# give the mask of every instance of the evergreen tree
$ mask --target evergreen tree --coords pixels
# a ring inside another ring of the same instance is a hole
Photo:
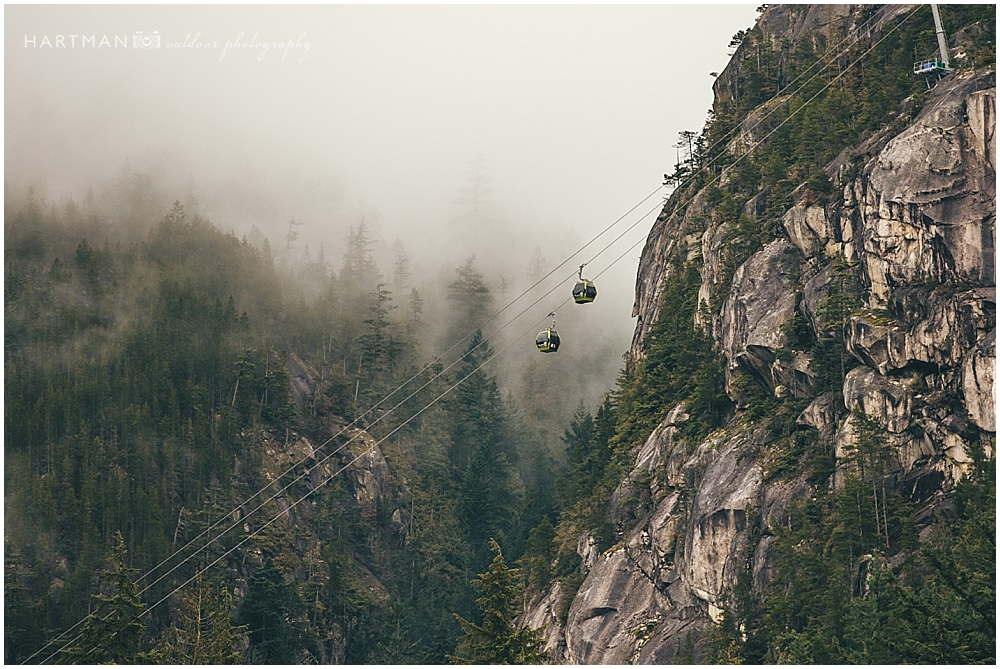
[[[416,288],[412,288],[409,295],[408,304],[409,324],[414,330],[422,324],[421,315],[423,311],[423,300]]]
[[[283,575],[271,558],[267,557],[260,568],[248,579],[246,596],[240,610],[240,622],[248,629],[250,640],[250,657],[255,663],[270,664],[286,664],[295,662],[289,619],[290,594]]]
[[[458,625],[450,613],[457,611],[468,614],[474,606],[469,585],[467,564],[471,554],[459,504],[459,488],[453,476],[447,450],[448,435],[442,428],[447,425],[447,414],[436,406],[430,409],[427,423],[423,426],[417,454],[419,468],[412,484],[413,504],[412,531],[410,537],[409,572],[400,587],[415,609],[424,613],[413,620],[413,636],[423,639],[427,663],[441,663],[446,661],[446,654],[454,651],[454,640]]]
[[[627,354],[614,399],[617,422],[616,433],[612,440],[618,458],[627,458],[628,449],[645,439],[662,419],[678,402],[685,401],[691,418],[684,429],[689,436],[695,437],[720,424],[730,404],[725,394],[719,353],[714,350],[711,338],[694,322],[701,279],[699,269],[695,263],[686,261],[682,255],[675,254],[669,262],[672,279],[665,284],[660,299],[660,316],[643,342],[645,357],[637,362]]]
[[[390,291],[385,288],[384,284],[379,283],[374,292],[369,295],[369,316],[364,322],[366,329],[359,342],[361,349],[361,371],[364,388],[365,405],[370,405],[383,395],[388,383],[392,366],[400,351],[400,343],[394,334],[389,312],[396,307],[388,305],[392,300]]]
[[[828,295],[820,304],[816,314],[817,326],[820,333],[813,347],[810,370],[814,373],[819,390],[840,390],[843,384],[844,375],[858,362],[846,351],[845,334],[845,326],[849,315],[861,305],[860,292],[857,272],[843,256],[838,256],[831,265],[830,273],[831,281]]]
[[[484,566],[488,560],[487,541],[492,535],[514,543],[518,542],[518,524],[523,496],[523,484],[511,459],[518,457],[513,442],[511,421],[502,401],[495,379],[481,369],[482,362],[492,355],[490,347],[482,344],[481,330],[473,335],[464,357],[464,363],[458,374],[458,379],[467,379],[455,390],[455,396],[447,405],[452,421],[452,464],[461,474],[461,503],[462,515],[474,556],[473,564]]]
[[[987,457],[979,442],[970,448],[973,461],[967,476],[956,485],[953,512],[936,524],[928,541],[922,545],[909,579],[896,578],[887,568],[882,570],[871,590],[880,598],[864,612],[871,614],[854,629],[858,635],[851,645],[854,649],[887,649],[887,653],[870,657],[868,661],[920,663],[996,664],[996,469],[994,456]],[[873,628],[889,632],[871,644],[862,644]],[[887,660],[889,654],[898,659]]]
[[[199,572],[192,588],[183,595],[177,614],[178,620],[168,631],[165,638],[154,651],[155,660],[164,664],[239,664],[243,662],[243,656],[237,648],[245,642],[247,625],[235,626],[231,624],[232,598],[228,590],[223,586],[217,595]]]
[[[847,448],[848,461],[853,461],[862,484],[871,486],[872,506],[875,524],[875,532],[887,552],[891,550],[888,528],[886,489],[886,448],[885,441],[886,429],[875,417],[867,415],[859,409],[855,409],[851,417],[851,423],[855,436],[854,444]]]
[[[461,488],[461,506],[464,523],[473,553],[475,565],[483,564],[488,556],[485,551],[489,535],[500,536],[514,543],[518,540],[519,520],[523,492],[519,477],[507,461],[505,456],[488,442],[479,442],[474,449],[464,473]]]
[[[459,639],[456,654],[448,658],[455,664],[540,664],[549,658],[544,648],[544,641],[539,632],[527,627],[518,628],[515,621],[522,589],[519,570],[507,566],[498,543],[491,538],[490,547],[496,554],[487,571],[472,583],[483,595],[476,600],[483,612],[483,621],[480,626],[455,614],[465,634]]]
[[[419,642],[412,641],[410,625],[407,619],[407,611],[402,601],[397,598],[390,603],[384,620],[381,626],[381,637],[377,643],[375,653],[375,658],[379,664],[396,665],[421,663],[420,651],[418,647]]]
[[[474,255],[467,259],[464,265],[456,269],[457,278],[448,285],[447,299],[451,302],[456,324],[462,333],[473,327],[481,327],[492,313],[493,299],[488,288],[476,266],[476,259]]]
[[[529,534],[522,559],[522,563],[527,565],[529,573],[529,581],[532,586],[544,587],[549,582],[551,575],[551,570],[550,566],[555,556],[555,544],[556,532],[548,516],[543,516],[541,521]]]
[[[486,442],[501,452],[510,460],[517,456],[511,440],[509,417],[505,410],[496,380],[482,368],[483,364],[493,356],[492,348],[483,342],[483,332],[478,330],[473,335],[463,355],[463,362],[455,376],[455,381],[462,381],[446,405],[452,419],[451,438],[451,459],[453,466],[460,470],[466,467],[474,445]]]
[[[603,472],[602,454],[596,452],[595,422],[590,412],[580,403],[562,439],[566,446],[567,462],[567,472],[557,483],[557,488],[563,508],[569,508],[592,490],[593,485]]]
[[[353,226],[349,229],[347,244],[347,250],[344,254],[344,262],[339,276],[344,285],[352,291],[364,293],[374,288],[379,278],[378,270],[372,257],[371,248],[375,241],[370,239],[363,219],[356,230]]]
[[[139,571],[127,566],[127,551],[120,531],[115,534],[116,544],[109,559],[109,567],[102,571],[104,585],[110,585],[111,595],[94,594],[95,609],[83,624],[79,640],[64,651],[64,662],[76,664],[135,664],[140,658],[141,643],[146,627],[140,616],[146,608],[139,596],[133,576]]]

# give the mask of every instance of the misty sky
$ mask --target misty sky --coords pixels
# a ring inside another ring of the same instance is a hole
[[[386,245],[400,238],[419,272],[460,265],[463,253],[476,252],[488,277],[519,275],[536,244],[553,265],[656,188],[673,165],[678,131],[701,129],[711,102],[711,72],[725,68],[731,35],[755,21],[755,5],[523,6],[360,6],[5,6],[5,181],[12,193],[31,185],[50,201],[81,200],[90,186],[96,191],[116,178],[125,162],[155,178],[171,202],[193,178],[204,212],[220,227],[242,234],[255,224],[273,241],[282,237],[288,218],[303,222],[301,243],[324,247],[335,268],[348,226],[365,217]],[[624,352],[634,324],[630,317],[639,247],[604,277],[593,325]],[[454,222],[470,212],[456,201],[475,169],[483,176],[481,230]],[[606,256],[608,262],[649,230],[652,216]],[[160,48],[133,48],[136,32],[160,38]]]

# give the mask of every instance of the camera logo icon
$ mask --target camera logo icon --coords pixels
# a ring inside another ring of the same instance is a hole
[[[144,34],[141,32],[137,32],[133,37],[133,48],[138,49],[149,49],[160,48],[160,36],[156,30],[150,35]]]

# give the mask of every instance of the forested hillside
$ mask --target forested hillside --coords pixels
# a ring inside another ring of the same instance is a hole
[[[553,432],[552,418],[519,408],[536,404],[544,383],[503,391],[486,363],[494,349],[468,324],[481,323],[495,311],[495,300],[472,258],[457,267],[447,288],[450,341],[438,347],[422,318],[423,301],[417,287],[398,281],[393,292],[371,257],[372,240],[363,223],[349,233],[340,267],[333,271],[322,259],[282,266],[265,238],[256,246],[175,205],[141,238],[123,242],[98,206],[68,203],[62,211],[29,195],[8,198],[5,246],[6,661],[41,660],[73,641],[52,659],[83,662],[155,660],[169,662],[444,662],[463,632],[453,614],[478,621],[472,580],[492,562],[489,540],[498,540],[509,560],[520,556],[530,528],[553,513],[557,449],[538,436]],[[111,657],[93,641],[110,632],[89,622],[32,657],[32,653],[94,611],[120,622],[163,599]],[[199,617],[213,619],[211,647],[191,647]],[[435,364],[426,351],[451,345],[455,351]],[[127,604],[121,599],[125,566],[131,583]],[[196,554],[195,550],[226,530],[222,538]]]

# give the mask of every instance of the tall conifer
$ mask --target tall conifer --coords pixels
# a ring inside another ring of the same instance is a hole
[[[112,584],[110,596],[100,593],[93,595],[97,607],[84,623],[78,642],[65,650],[64,661],[74,664],[124,664],[135,663],[139,657],[142,638],[146,627],[140,617],[145,609],[145,605],[140,599],[134,577],[138,570],[127,566],[127,551],[121,531],[115,533],[116,545],[109,560],[109,567],[102,571],[104,584]]]
[[[520,570],[508,567],[497,542],[491,539],[490,546],[496,556],[487,570],[472,582],[483,595],[476,600],[483,612],[483,621],[480,626],[455,614],[465,633],[458,641],[456,655],[448,657],[451,662],[457,664],[540,664],[548,659],[548,654],[543,648],[544,642],[539,631],[526,627],[517,627],[516,620],[522,589],[520,575]]]

